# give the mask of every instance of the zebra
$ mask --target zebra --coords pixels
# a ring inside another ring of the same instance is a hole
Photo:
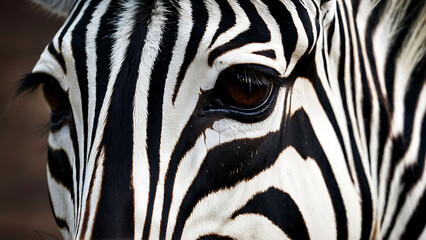
[[[425,169],[426,127],[425,117],[426,105],[425,59],[426,41],[426,5],[423,1],[409,0],[72,0],[63,1],[35,0],[54,13],[66,17],[65,23],[45,49],[32,72],[22,79],[18,92],[31,91],[41,85],[51,111],[48,142],[47,178],[53,215],[64,239],[346,239],[426,239],[426,173]]]

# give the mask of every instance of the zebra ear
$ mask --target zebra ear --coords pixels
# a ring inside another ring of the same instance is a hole
[[[76,0],[33,0],[31,1],[41,6],[47,10],[57,15],[65,17],[69,15],[70,11]]]

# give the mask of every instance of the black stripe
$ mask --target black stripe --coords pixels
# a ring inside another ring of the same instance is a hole
[[[85,181],[86,169],[87,144],[88,122],[88,88],[87,61],[86,44],[87,26],[91,20],[92,14],[99,0],[93,0],[86,9],[83,14],[79,22],[75,26],[72,32],[71,45],[72,50],[73,58],[76,59],[75,64],[75,68],[79,86],[81,97],[82,116],[83,130],[83,156],[82,163],[83,167],[82,178],[82,185]],[[76,179],[78,191],[80,187],[80,179],[78,178]],[[80,174],[80,170],[78,167],[76,170],[78,177]],[[80,198],[81,202],[83,196],[78,194],[77,198]],[[79,154],[77,151],[75,154]]]
[[[111,98],[102,141],[105,150],[104,173],[101,190],[101,194],[96,218],[93,231],[93,238],[132,238],[134,235],[134,192],[131,180],[132,176],[133,140],[133,104],[138,74],[139,65],[147,31],[147,24],[152,11],[152,4],[146,1],[138,3],[136,6],[137,10],[134,16],[134,28],[130,36],[126,53],[115,83]]]
[[[253,52],[253,54],[255,54],[267,57],[272,59],[276,59],[276,55],[274,50],[270,49],[269,50],[257,51]]]
[[[323,109],[329,121],[332,126],[335,133],[340,144],[339,148],[340,147],[342,151],[347,169],[346,170],[348,173],[350,177],[352,182],[354,182],[354,177],[350,169],[348,154],[345,148],[343,137],[342,133],[339,126],[335,115],[332,106],[333,103],[331,103],[321,83],[319,78],[317,78],[312,82],[318,98]],[[311,78],[311,79],[315,79],[315,78]]]
[[[247,15],[250,23],[250,28],[246,31],[240,34],[233,39],[223,45],[216,48],[210,52],[208,59],[208,63],[211,67],[214,60],[219,57],[223,54],[227,52],[241,47],[247,44],[252,43],[262,43],[269,42],[271,37],[270,32],[262,18],[259,15],[254,5],[249,1],[242,1],[238,3]]]
[[[353,14],[354,18],[356,18],[358,11],[360,3],[360,0],[352,0],[352,4]]]
[[[233,26],[234,26],[236,22],[236,18],[235,14],[232,9],[227,0],[216,0],[216,1],[219,6],[221,14],[221,18],[218,29],[215,33],[213,37],[209,46],[209,48],[212,46],[220,35],[225,32]]]
[[[290,195],[278,189],[271,187],[266,191],[258,194],[248,201],[246,205],[237,211],[232,216],[233,219],[242,214],[258,214],[263,215],[283,230],[290,239],[309,239],[309,236],[304,219],[297,205],[291,197]]]
[[[346,38],[344,30],[343,22],[340,10],[340,9],[337,5],[336,10],[338,21],[340,23],[338,27],[339,27],[340,41],[339,40],[340,46],[340,54],[338,62],[338,76],[339,86],[343,107],[344,105],[345,115],[347,122],[350,118],[348,113],[347,106],[346,91],[344,86],[345,74],[345,68],[346,50],[345,52],[346,46]]]
[[[346,49],[349,49],[349,82],[349,86],[352,97],[353,98],[349,100],[353,102],[353,111],[355,119],[358,119],[356,108],[357,102],[355,98],[356,94],[355,88],[355,84],[357,83],[355,80],[355,64],[354,57],[355,53],[354,52],[353,39],[352,30],[350,26],[350,21],[347,9],[346,4],[342,3],[342,5],[344,12],[342,15],[345,18],[348,37],[349,41],[348,40],[349,46],[346,46]],[[341,86],[345,86],[346,82],[344,78],[339,78],[342,84]],[[352,126],[352,131],[357,130],[357,133],[359,133],[358,128],[357,126]],[[345,105],[345,109],[349,109],[349,105]],[[348,116],[347,121],[350,121],[350,118]],[[345,89],[347,88],[342,88]]]
[[[79,14],[85,2],[86,1],[76,1],[76,2],[73,8],[75,8],[75,10],[72,14],[68,19],[68,21],[62,30],[58,38],[59,48],[60,52],[61,51],[63,38],[68,31],[71,25],[72,25]]]
[[[414,126],[416,110],[421,109],[422,105],[422,99],[424,104],[424,98],[420,99],[421,90],[423,89],[423,86],[426,82],[426,71],[423,70],[424,73],[417,76],[414,75],[411,79],[410,85],[406,91],[404,99],[404,128],[403,135],[409,144],[411,143],[413,132],[413,126]],[[426,63],[426,59],[424,57],[423,61]],[[424,137],[426,135],[420,135]],[[424,144],[419,146],[425,146]],[[420,116],[416,116],[419,118]]]
[[[69,228],[68,223],[63,219],[56,216],[54,216],[55,221],[57,225],[60,229],[64,229],[69,232],[70,231]]]
[[[329,121],[332,126],[340,144],[340,147],[344,156],[345,163],[347,167],[347,171],[353,183],[354,182],[354,178],[350,169],[349,163],[348,154],[345,148],[342,133],[339,126],[335,115],[329,98],[326,93],[320,78],[319,77],[317,71],[317,63],[313,59],[313,54],[309,55],[306,55],[299,60],[289,78],[304,77],[310,80],[315,90],[320,103],[323,108],[326,115]],[[328,80],[328,76],[327,63],[325,60],[327,52],[323,51],[324,66],[323,67],[325,71]],[[344,64],[344,59],[338,63]],[[343,80],[339,81],[343,83]]]
[[[114,25],[114,21],[117,17],[119,12],[116,10],[120,7],[119,2],[113,1],[105,13],[101,18],[99,28],[96,39],[96,100],[94,118],[91,141],[89,152],[91,152],[93,144],[96,134],[96,130],[98,126],[99,115],[102,107],[104,104],[104,100],[107,88],[109,82],[109,78],[111,71],[111,49],[113,49],[113,45],[114,41],[113,37],[117,29],[116,29]]]
[[[48,50],[54,57],[60,65],[65,75],[67,72],[65,61],[63,57],[62,52],[57,52],[52,42],[48,46]]]
[[[295,49],[298,39],[298,35],[296,27],[292,18],[291,14],[284,4],[278,1],[270,1],[265,3],[268,7],[271,14],[275,19],[279,26],[282,39],[282,42],[284,50],[284,55],[288,64]]]
[[[72,169],[71,164],[67,155],[64,150],[60,149],[61,150],[53,150],[49,145],[48,150],[48,160],[47,160],[49,171],[52,177],[55,181],[59,183],[67,189],[70,193],[72,201],[74,201],[74,196],[73,179],[72,175],[73,173]]]
[[[334,17],[330,24],[329,28],[327,30],[327,40],[328,48],[328,52],[329,56],[331,54],[332,42],[333,37],[336,31],[335,30],[335,25],[337,24],[336,22],[336,18]]]
[[[301,1],[297,0],[292,0],[293,4],[295,5],[298,16],[298,17],[301,21],[303,25],[303,28],[305,31],[308,41],[307,51],[311,48],[314,43],[314,38],[312,24],[308,13],[306,8],[302,5]],[[319,33],[319,29],[315,29],[317,30],[317,36]],[[315,18],[315,24],[318,24]],[[300,32],[303,29],[299,29]]]
[[[327,54],[324,48],[321,51],[321,56],[323,60],[323,65],[322,67],[325,73],[326,77],[326,79],[329,86],[330,84],[330,79],[329,68],[327,62],[328,62],[327,60],[329,59]],[[323,39],[325,42],[325,35],[323,35]]]
[[[80,205],[79,190],[79,180],[78,182],[79,177],[80,161],[80,157],[79,153],[80,149],[78,144],[78,140],[76,127],[74,121],[69,124],[70,134],[70,138],[72,141],[75,159],[74,160],[74,164],[75,168],[73,169],[75,173],[75,178],[76,184],[75,189],[76,187],[76,193],[75,202],[77,207],[81,206]],[[70,119],[74,119],[74,118],[71,113],[71,115]]]
[[[288,127],[286,128],[290,131],[285,136],[289,142],[288,144],[295,147],[298,153],[305,159],[309,156],[316,161],[320,169],[331,198],[337,225],[337,239],[348,239],[347,218],[346,211],[341,194],[329,162],[320,144],[315,136],[315,133],[306,114],[300,110],[298,110],[291,119]]]
[[[400,135],[398,136],[394,136],[392,140],[392,145],[390,159],[390,164],[389,169],[387,169],[388,172],[385,181],[386,188],[385,189],[385,201],[383,209],[385,213],[386,211],[388,206],[389,200],[389,193],[392,181],[392,178],[395,172],[398,165],[402,159],[408,147],[408,145],[404,138]],[[386,214],[383,214],[381,221],[382,225],[385,218]]]
[[[219,235],[215,234],[208,234],[210,235],[205,235],[198,238],[196,239],[199,240],[232,240],[235,239],[228,236]]]
[[[143,230],[143,239],[147,239],[149,237],[152,215],[152,214],[159,174],[159,157],[162,122],[163,99],[166,79],[173,52],[173,49],[177,39],[178,25],[178,15],[176,12],[172,12],[173,7],[165,3],[165,7],[171,11],[166,15],[167,19],[164,28],[167,29],[164,33],[160,50],[153,68],[148,95],[147,124],[147,149],[150,177],[150,184],[148,196],[148,200],[147,213]],[[164,239],[164,237],[160,237],[160,239]],[[162,232],[159,234],[166,234]]]
[[[426,192],[424,191],[422,196],[419,201],[415,210],[408,223],[402,236],[401,235],[401,239],[419,239],[420,235],[425,230],[426,226],[426,219],[425,215],[426,211]]]

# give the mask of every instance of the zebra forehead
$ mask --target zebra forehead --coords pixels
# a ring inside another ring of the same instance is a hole
[[[297,61],[306,54],[311,52],[316,43],[318,36],[317,8],[313,11],[317,5],[313,2],[304,2],[290,3],[279,1],[275,3],[258,1],[237,2],[229,1],[206,1],[202,2],[180,1],[154,1],[76,1],[76,3],[69,3],[69,7],[74,9],[63,27],[54,40],[54,44],[59,56],[64,53],[65,62],[69,58],[73,58],[71,51],[86,47],[87,37],[91,35],[95,38],[102,38],[103,42],[109,39],[116,41],[124,41],[132,35],[138,34],[140,43],[158,39],[145,39],[147,28],[154,23],[153,18],[159,15],[168,20],[163,21],[164,32],[171,31],[177,32],[186,31],[190,37],[188,44],[201,47],[202,52],[207,53],[208,57],[207,61],[209,66],[213,68],[213,63],[223,55],[227,55],[226,59],[232,59],[236,60],[229,65],[240,64],[240,61],[256,64],[262,63],[274,69],[283,76],[288,76],[294,68]],[[176,44],[177,37],[161,39],[162,44]],[[63,41],[72,40],[70,51],[63,49]],[[228,53],[238,49],[238,56],[229,57]],[[314,31],[298,31],[304,26]],[[121,47],[113,50],[113,52],[127,50]],[[302,20],[291,23],[294,17],[298,17]],[[206,36],[206,28],[210,29],[211,36]],[[175,24],[174,20],[179,20],[179,24]],[[104,14],[99,14],[102,8]],[[50,6],[57,6],[52,2]],[[95,16],[102,16],[95,20]],[[247,53],[241,55],[242,50]],[[99,25],[93,24],[97,21]],[[60,11],[65,12],[64,8]]]

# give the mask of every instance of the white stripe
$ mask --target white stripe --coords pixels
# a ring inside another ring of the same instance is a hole
[[[65,239],[70,233],[69,237],[74,235],[76,229],[74,225],[75,220],[74,215],[75,217],[74,210],[75,212],[74,206],[71,199],[71,195],[76,193],[71,193],[59,183],[51,176],[50,170],[47,165],[47,177],[48,185],[52,203],[54,215],[66,221],[69,227],[69,233],[65,232],[65,230],[61,230]],[[53,150],[63,150],[68,157],[69,162],[71,169],[75,169],[75,156],[74,149],[72,145],[69,127],[67,126],[61,129],[55,133],[50,133],[48,137],[48,143],[49,147]],[[76,179],[74,178],[72,179],[73,189],[77,188],[76,187]],[[76,198],[74,194],[74,202]],[[55,159],[50,159],[51,161]]]
[[[308,79],[298,78],[295,83],[293,88],[295,93],[293,94],[292,103],[292,112],[295,112],[297,109],[302,108],[308,116],[313,129],[318,140],[326,156],[337,182],[345,208],[347,217],[348,233],[354,239],[358,238],[361,231],[361,208],[360,203],[361,201],[357,185],[353,184],[352,182],[344,160],[343,150],[340,146],[340,143],[336,135],[335,130],[331,124],[317,96],[314,88]]]
[[[218,36],[215,42],[211,47],[212,50],[228,42],[243,32],[249,29],[251,23],[250,22],[244,10],[239,6],[237,1],[232,0],[228,0],[228,2],[235,14],[235,22],[234,26],[224,32]]]
[[[166,172],[168,168],[171,155],[180,133],[187,121],[188,116],[187,112],[193,110],[193,98],[197,96],[192,93],[188,96],[186,102],[191,101],[191,104],[187,104],[182,110],[177,113],[172,103],[172,97],[176,85],[176,81],[183,62],[193,25],[191,2],[187,0],[179,2],[179,14],[177,38],[174,46],[166,80],[163,99],[162,122],[162,126],[160,142],[160,150],[159,175],[153,207],[151,227],[150,235],[150,239],[158,239],[160,235],[160,225],[161,221],[164,197],[164,185]],[[176,104],[182,104],[178,97],[176,100]],[[197,90],[197,88],[193,84],[193,90]],[[182,84],[184,84],[187,80],[185,79]]]
[[[103,171],[103,167],[101,164],[95,171],[95,158],[98,151],[98,145],[93,146],[92,151],[88,152],[91,146],[90,143],[92,136],[93,125],[94,121],[99,121],[99,125],[103,127],[103,121],[98,120],[103,118],[94,119],[94,115],[96,103],[96,70],[97,72],[96,63],[96,40],[101,17],[104,15],[111,0],[105,0],[98,5],[92,15],[93,17],[87,27],[86,42],[88,85],[88,121],[87,150],[86,160],[87,164],[85,169],[86,173],[86,178],[82,185],[83,185],[82,198],[83,199],[82,204],[81,216],[84,217],[90,205],[89,222],[81,222],[81,225],[93,226],[94,215],[98,201],[98,195],[100,195],[100,183],[101,185],[100,177]],[[76,234],[77,238],[85,239],[90,237],[92,229],[88,227],[85,236],[81,236],[81,227]],[[97,174],[94,177],[94,184],[92,189],[89,189],[91,179],[93,174]],[[91,198],[88,200],[88,194],[90,190],[92,193]],[[103,154],[101,154],[99,162],[103,162]],[[94,141],[94,143],[99,143],[99,141]]]
[[[148,177],[150,176],[148,159],[146,148],[146,140],[147,122],[148,114],[147,110],[148,106],[148,93],[153,67],[160,49],[160,44],[162,41],[163,30],[166,19],[165,15],[167,10],[162,4],[162,2],[156,2],[152,14],[146,37],[145,44],[142,51],[139,68],[139,75],[137,80],[134,100],[133,121],[134,142],[133,151],[133,163],[132,182],[134,189],[134,200],[135,204],[134,209],[134,239],[141,239],[145,222],[148,200],[150,182]],[[151,229],[151,234],[153,233],[153,229]]]

